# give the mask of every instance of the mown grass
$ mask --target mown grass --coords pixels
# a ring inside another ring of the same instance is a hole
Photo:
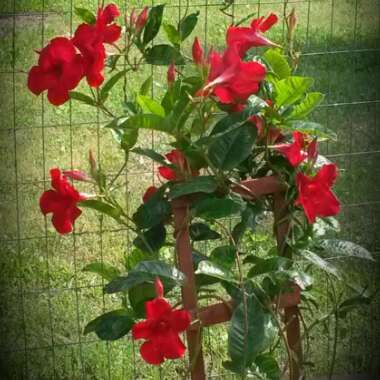
[[[0,310],[1,352],[0,372],[5,379],[174,379],[183,375],[183,362],[167,363],[160,370],[144,365],[129,337],[113,344],[101,342],[93,335],[83,336],[82,331],[87,322],[104,311],[120,307],[117,298],[102,295],[102,282],[94,276],[81,272],[83,266],[97,258],[120,266],[128,255],[131,237],[106,217],[101,225],[96,213],[85,212],[78,221],[75,235],[59,237],[38,211],[38,198],[46,185],[48,169],[57,166],[64,168],[87,168],[87,151],[92,148],[106,171],[116,173],[125,159],[108,131],[101,128],[104,117],[87,106],[73,102],[58,108],[50,106],[43,97],[36,98],[26,90],[27,71],[36,60],[35,51],[56,34],[65,34],[79,22],[70,12],[73,6],[83,6],[95,9],[98,1],[28,0],[13,1],[5,0],[0,3],[0,52],[1,110],[0,137],[1,166],[0,187],[0,281],[3,303]],[[374,252],[379,251],[379,164],[379,69],[380,61],[379,48],[379,3],[375,0],[336,0],[333,11],[329,0],[313,0],[309,2],[291,2],[297,9],[299,24],[296,45],[304,54],[298,73],[316,77],[315,89],[327,94],[325,104],[312,116],[338,132],[338,142],[321,147],[338,164],[341,172],[336,191],[346,206],[341,216],[343,230],[341,235],[365,246]],[[377,353],[379,303],[377,299],[369,309],[354,314],[346,321],[347,333],[339,346],[337,372],[367,372],[379,370]],[[214,0],[206,2],[200,0],[191,4],[192,8],[200,10],[199,22],[194,34],[214,47],[221,49],[229,19],[219,11],[220,1]],[[145,188],[156,180],[151,162],[132,156],[127,175],[119,179],[120,197],[127,199],[128,209],[133,212]],[[226,330],[221,326],[206,331],[205,340],[208,373],[214,375],[223,373],[221,362],[226,359]],[[331,346],[329,333],[320,329],[312,342],[311,357],[315,363],[314,373],[326,373]],[[236,19],[258,11],[262,14],[272,11],[283,14],[283,0],[237,2],[233,9]],[[140,138],[141,144],[164,152],[169,148],[161,136],[144,133]],[[380,265],[376,264],[371,267],[362,266],[356,276],[375,287]],[[175,22],[179,16],[178,0],[167,1],[166,19]],[[127,78],[129,89],[137,88],[152,71],[146,67],[136,78]],[[110,101],[110,107],[117,112],[121,111],[121,83],[115,90]],[[276,41],[283,41],[283,30],[281,24],[268,34]],[[328,304],[324,286],[319,296],[322,316]],[[126,1],[128,11],[133,6],[143,7],[151,1]],[[161,82],[165,71],[161,68],[153,68],[154,80]],[[114,1],[124,10],[125,1]],[[42,19],[40,14],[43,9],[46,13]],[[156,85],[152,91],[160,92]],[[189,49],[190,41],[183,48]]]

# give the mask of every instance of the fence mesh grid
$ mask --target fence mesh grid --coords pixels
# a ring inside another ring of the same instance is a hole
[[[88,148],[93,149],[104,170],[113,175],[123,166],[124,156],[103,128],[105,117],[84,106],[71,102],[57,109],[49,105],[44,96],[34,97],[26,89],[27,71],[36,60],[34,50],[43,47],[54,35],[72,33],[79,21],[73,11],[77,5],[95,10],[99,4],[97,0],[2,0],[0,6],[0,53],[1,103],[0,146],[1,158],[0,195],[0,278],[2,305],[0,311],[0,379],[170,379],[180,375],[180,363],[153,369],[143,364],[130,337],[118,342],[102,342],[91,335],[83,336],[83,329],[86,323],[101,313],[118,307],[118,300],[102,294],[103,282],[80,269],[95,259],[118,264],[124,257],[127,261],[130,235],[115,223],[89,212],[81,217],[73,234],[69,236],[57,236],[46,219],[41,218],[38,208],[38,197],[49,185],[48,171],[51,167],[72,168],[87,168]],[[226,3],[219,0],[167,0],[165,19],[178,21],[187,8],[200,11],[199,22],[195,32],[208,46],[223,47],[225,29],[232,18],[239,19],[249,14],[264,15],[271,11],[281,14],[295,6],[298,17],[296,47],[302,52],[299,73],[316,77],[315,90],[326,93],[326,100],[314,114],[314,118],[337,132],[339,142],[326,145],[323,153],[338,164],[341,171],[337,191],[343,203],[341,236],[365,246],[379,258],[380,172],[379,112],[380,104],[380,2],[376,0],[266,0],[232,1],[226,15],[219,10]],[[338,350],[337,373],[380,373],[379,340],[379,298],[368,309],[351,314],[345,322],[345,330]],[[146,186],[157,180],[152,163],[133,158],[116,185],[132,212]],[[221,366],[226,351],[215,349],[215,342],[225,340],[226,333],[222,326],[207,330],[205,341],[209,378],[228,378]],[[322,331],[311,344],[315,367],[312,372],[322,374],[327,372],[327,360],[331,351],[331,337],[327,331]],[[162,68],[144,68],[140,75],[115,88],[115,111],[121,111],[122,85],[132,89],[151,73],[158,82],[165,72]],[[374,287],[378,286],[379,261],[369,266],[361,266],[356,276]],[[157,4],[157,1],[115,0],[125,16],[134,7]],[[163,137],[146,132],[139,140],[145,146],[165,149]],[[270,36],[277,41],[282,40],[286,30],[283,24],[276,27]],[[327,302],[328,283],[321,298]]]

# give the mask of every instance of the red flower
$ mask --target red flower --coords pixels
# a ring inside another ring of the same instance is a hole
[[[145,303],[147,319],[134,325],[132,329],[132,336],[134,340],[141,339],[145,339],[145,342],[141,345],[140,350],[141,356],[148,364],[159,365],[166,359],[176,359],[184,356],[186,348],[179,336],[179,333],[185,331],[189,326],[191,322],[191,317],[189,312],[185,310],[173,310],[170,304],[162,297],[163,293],[163,289],[162,284],[157,284],[157,279],[155,286],[158,297]]]
[[[158,189],[154,186],[150,186],[146,191],[143,196],[143,202],[146,203],[149,201],[152,196],[156,193]]]
[[[169,65],[167,73],[167,80],[170,87],[174,82],[176,78],[176,67],[173,63]]]
[[[196,170],[192,170],[189,165],[185,157],[181,151],[177,150],[173,150],[165,155],[166,158],[177,167],[178,172],[184,173],[191,173],[192,176],[199,176],[199,172]],[[181,179],[181,175],[174,170],[170,168],[161,165],[158,169],[161,176],[166,179],[172,181],[176,180]]]
[[[275,146],[275,149],[282,154],[285,155],[288,160],[293,167],[297,167],[301,162],[305,160],[308,156],[307,152],[304,151],[306,144],[303,134],[297,131],[293,132],[294,143],[290,144],[282,144]]]
[[[207,84],[203,90],[203,95],[210,91],[219,98],[220,102],[228,104],[235,103],[244,103],[250,95],[257,93],[259,89],[259,84],[264,78],[266,73],[266,69],[261,63],[252,61],[250,62],[243,62],[238,53],[238,48],[239,44],[235,44],[226,50],[222,56],[214,51],[210,52],[209,59],[211,65],[209,74]]]
[[[115,4],[111,4],[104,8],[99,8],[97,16],[96,24],[92,25],[84,23],[79,25],[72,40],[74,44],[80,51],[84,58],[85,74],[89,85],[93,87],[97,87],[101,85],[104,79],[103,73],[104,67],[104,61],[106,57],[105,49],[103,44],[106,43],[111,44],[115,42],[119,39],[121,32],[121,27],[113,23],[114,19],[121,14]]]
[[[238,49],[241,57],[243,57],[248,50],[253,47],[271,45],[278,46],[262,35],[262,34],[271,28],[278,20],[275,14],[271,13],[265,20],[264,17],[252,20],[250,27],[229,27],[227,31],[227,41],[228,47],[238,43],[239,47]]]
[[[335,164],[326,164],[320,169],[314,177],[310,177],[300,172],[296,177],[296,181],[298,192],[298,197],[294,205],[302,205],[306,216],[310,224],[314,223],[317,216],[323,217],[332,216],[338,214],[340,209],[340,203],[330,188],[333,186],[337,175],[336,166]]]
[[[40,51],[38,66],[33,66],[29,72],[28,81],[28,89],[36,95],[38,95],[47,89],[48,93],[48,99],[50,103],[57,106],[62,104],[69,100],[69,91],[73,89],[78,85],[84,74],[83,60],[81,56],[77,54],[74,46],[69,39],[62,37],[58,37],[51,40],[49,44]]]
[[[40,198],[40,206],[41,212],[45,215],[49,213],[53,213],[52,222],[55,228],[59,233],[64,234],[70,233],[72,231],[74,222],[81,213],[81,210],[77,207],[77,203],[88,198],[85,195],[80,193],[68,183],[66,176],[61,176],[61,172],[58,168],[50,169],[51,183],[53,189],[45,191]]]

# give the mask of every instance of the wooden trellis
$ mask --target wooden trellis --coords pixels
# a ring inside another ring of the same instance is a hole
[[[217,303],[206,307],[198,308],[195,280],[192,257],[192,251],[189,232],[189,212],[192,199],[184,197],[172,201],[175,225],[176,249],[179,269],[187,276],[187,282],[182,288],[182,298],[184,308],[190,311],[199,322],[187,330],[187,339],[192,380],[206,380],[201,340],[201,328],[229,321],[232,315],[233,301],[232,299],[229,306],[223,303]],[[286,237],[289,231],[289,225],[286,221],[287,207],[284,197],[284,188],[282,183],[274,176],[249,180],[241,182],[241,186],[234,186],[232,190],[247,199],[253,200],[263,196],[273,195],[274,230],[276,237],[279,255],[287,256],[291,255],[286,245]],[[300,289],[294,285],[294,292],[282,295],[279,301],[279,306],[284,309],[286,331],[289,347],[292,352],[292,370],[289,380],[297,380],[301,377],[302,349],[298,305],[300,301]]]

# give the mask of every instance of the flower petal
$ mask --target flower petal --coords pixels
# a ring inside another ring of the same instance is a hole
[[[176,178],[176,172],[173,170],[169,168],[162,166],[161,165],[158,169],[159,174],[164,178],[168,180],[175,180]]]
[[[66,234],[72,232],[73,228],[73,224],[76,218],[81,214],[81,210],[75,207],[73,210],[62,212],[59,211],[54,213],[52,219],[52,223],[56,230],[61,234]]]
[[[175,310],[171,312],[170,321],[170,326],[177,332],[181,332],[186,330],[189,326],[191,322],[191,317],[190,313],[186,310]]]
[[[68,89],[61,86],[56,86],[58,87],[49,88],[48,91],[48,96],[47,96],[50,103],[56,106],[62,105],[70,99]]]
[[[161,350],[161,347],[153,342],[154,341],[146,341],[141,345],[140,349],[140,353],[143,359],[148,363],[153,365],[157,365],[161,364],[164,360],[164,356]]]
[[[111,44],[115,42],[120,38],[121,32],[121,27],[115,24],[113,24],[106,27],[103,33],[103,42],[106,43]]]
[[[56,212],[60,208],[60,204],[61,198],[57,192],[53,190],[48,190],[42,193],[39,201],[41,212],[45,215],[52,212]]]
[[[175,359],[183,357],[186,351],[186,347],[181,340],[177,333],[169,330],[164,337],[159,339],[160,345],[160,349],[166,359]]]
[[[139,339],[150,339],[152,335],[152,331],[151,327],[152,325],[150,321],[149,320],[145,320],[134,324],[132,328],[132,338],[136,340]]]
[[[152,300],[147,302],[146,301],[145,307],[146,305],[146,313],[147,319],[159,319],[165,316],[170,315],[172,308],[170,304],[163,298],[156,298]]]
[[[46,76],[41,67],[37,66],[33,66],[29,72],[28,79],[28,84],[27,84],[29,89],[33,94],[38,95],[45,90],[47,90],[48,86],[46,80]]]

